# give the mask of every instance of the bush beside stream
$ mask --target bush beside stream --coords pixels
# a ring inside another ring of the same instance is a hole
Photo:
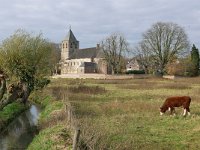
[[[9,104],[5,107],[4,107],[2,111],[0,111],[0,131],[1,131],[6,128],[8,124],[16,118],[16,116],[17,116],[23,112],[29,107],[27,106],[26,106],[20,103],[16,102]]]

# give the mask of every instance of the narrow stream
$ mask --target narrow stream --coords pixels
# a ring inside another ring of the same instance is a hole
[[[39,114],[41,111],[40,107],[39,107],[36,105],[32,105],[28,110],[23,113],[18,117],[11,123],[9,125],[6,130],[2,133],[0,133],[0,150],[22,150],[26,149],[29,144],[32,140],[37,131],[37,126]]]

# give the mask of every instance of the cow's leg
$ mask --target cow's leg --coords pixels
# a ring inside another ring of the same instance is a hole
[[[168,109],[170,112],[170,114],[171,116],[174,111],[174,107],[169,107]]]
[[[190,117],[190,109],[188,108],[186,108],[188,114]]]
[[[175,110],[174,106],[173,108],[172,106],[171,113],[173,113],[174,117],[176,115]]]
[[[184,113],[183,115],[185,116],[188,112],[188,115],[190,115],[190,108],[189,110],[190,103],[185,103],[184,105],[183,103]]]
[[[171,111],[171,107],[168,107],[168,111]]]
[[[170,115],[172,115],[173,109],[172,107],[169,107],[168,110],[170,113]]]
[[[188,109],[184,108],[183,116],[185,116],[187,112],[187,110]]]

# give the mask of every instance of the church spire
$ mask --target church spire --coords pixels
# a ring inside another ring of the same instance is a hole
[[[72,41],[76,41],[74,42],[78,41],[74,35],[71,29],[71,25],[70,25],[68,33],[64,40],[70,41],[68,40]]]
[[[67,35],[62,42],[61,58],[63,60],[71,59],[74,54],[74,53],[78,48],[79,50],[79,41],[77,41],[77,40],[73,33],[71,29],[71,25],[70,27]]]

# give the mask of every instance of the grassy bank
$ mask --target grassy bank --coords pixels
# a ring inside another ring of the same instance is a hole
[[[40,103],[43,108],[43,109],[40,115],[39,124],[39,130],[40,130],[39,134],[35,136],[35,137],[31,143],[28,148],[28,150],[40,150],[38,149],[46,150],[50,150],[61,149],[59,150],[66,149],[70,149],[72,144],[72,142],[70,134],[71,134],[67,127],[66,120],[66,114],[64,110],[64,105],[62,101],[58,99],[55,99],[52,95],[52,91],[48,88],[41,93],[36,93],[32,95],[32,101],[37,102],[35,103]]]
[[[7,127],[8,124],[20,114],[28,108],[28,106],[26,106],[20,103],[15,102],[10,104],[9,103],[6,107],[5,106],[1,112],[0,110],[0,131],[1,131],[6,127]]]

